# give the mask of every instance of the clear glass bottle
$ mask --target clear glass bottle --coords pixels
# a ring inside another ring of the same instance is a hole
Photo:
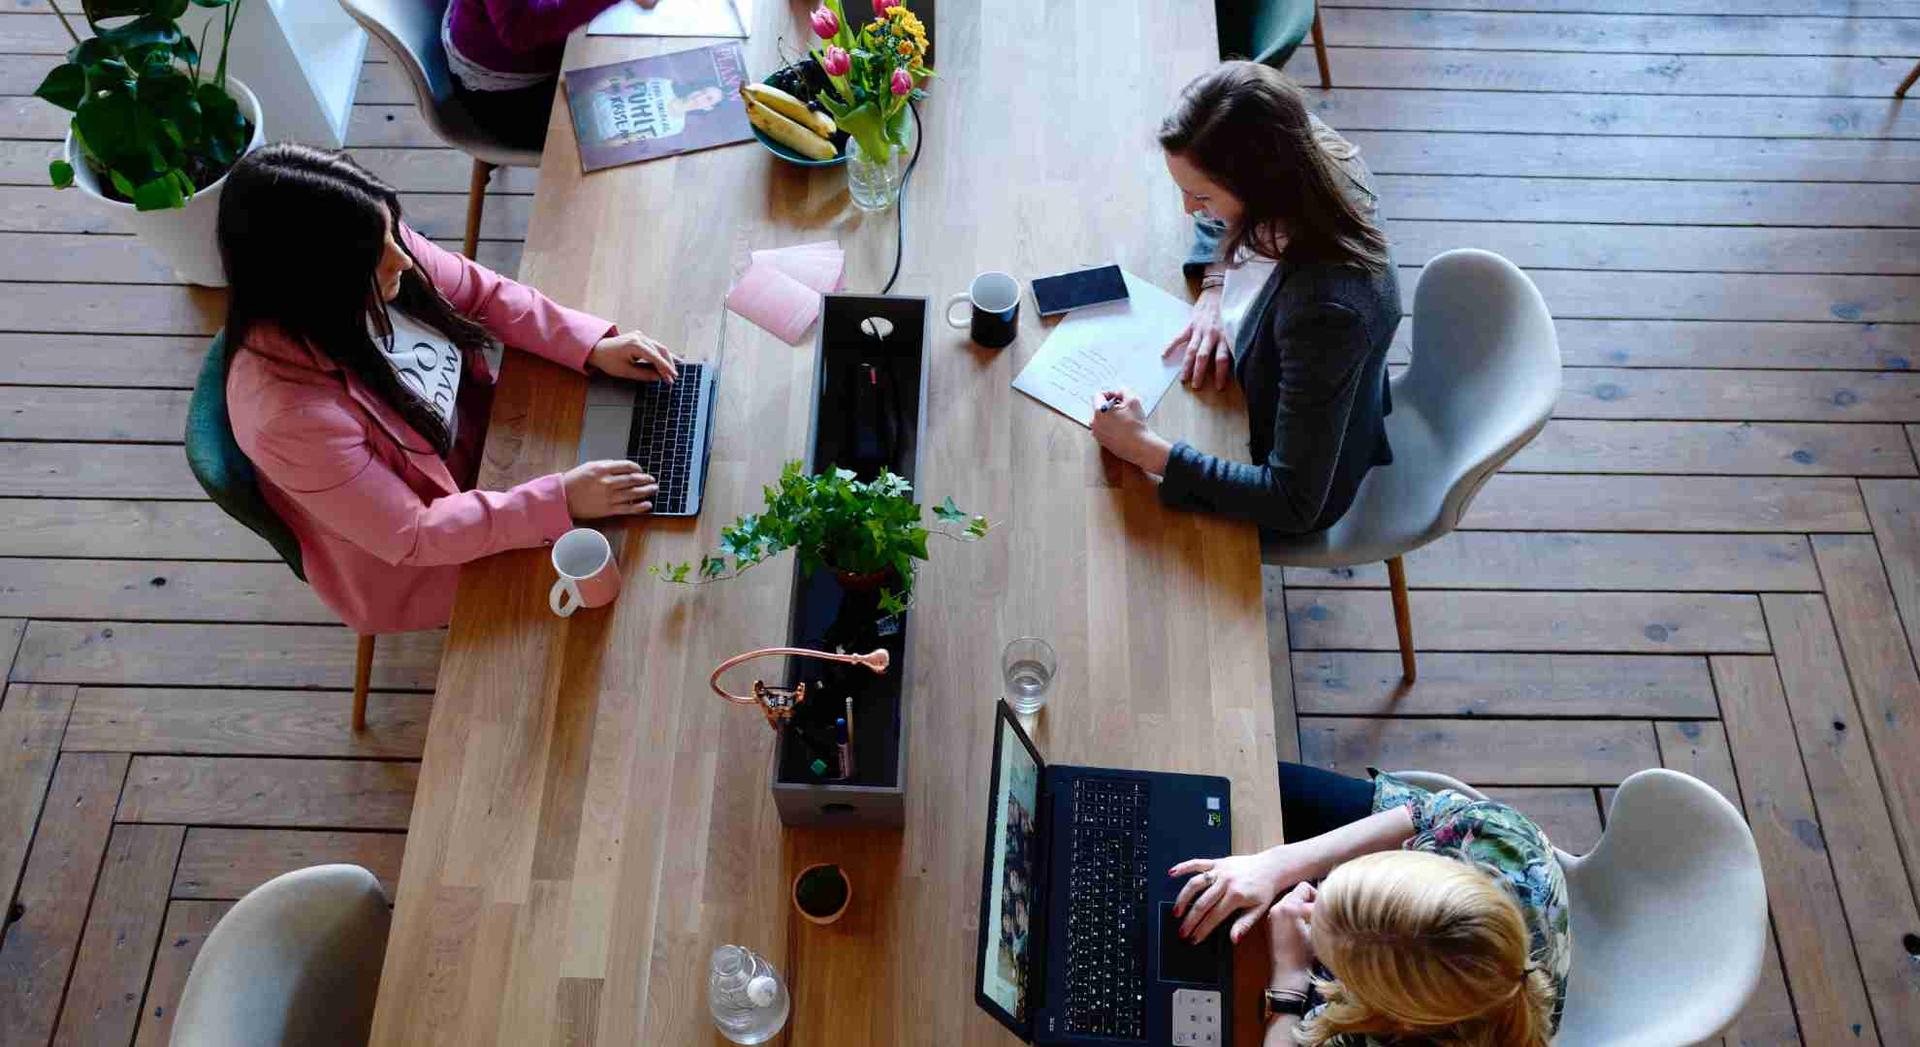
[[[849,195],[856,207],[866,212],[882,212],[894,206],[898,200],[906,167],[912,154],[914,138],[917,133],[917,121],[910,117],[905,122],[904,144],[891,147],[888,156],[877,160],[862,149],[857,138],[848,137],[845,148]]]
[[[742,946],[722,944],[712,955],[710,974],[710,1011],[716,1027],[725,1038],[734,1044],[759,1044],[771,1039],[785,1026],[790,1010],[790,998],[783,982],[768,961]]]

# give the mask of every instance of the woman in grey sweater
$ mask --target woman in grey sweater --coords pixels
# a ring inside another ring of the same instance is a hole
[[[1190,84],[1158,133],[1168,167],[1198,228],[1188,272],[1202,271],[1202,290],[1189,325],[1166,351],[1183,355],[1182,377],[1198,390],[1210,377],[1217,389],[1233,374],[1244,390],[1250,417],[1250,463],[1220,459],[1160,436],[1149,427],[1140,400],[1124,389],[1104,392],[1092,433],[1105,449],[1163,480],[1160,496],[1171,505],[1244,517],[1275,533],[1296,534],[1324,529],[1347,511],[1367,470],[1392,460],[1383,418],[1391,411],[1384,360],[1401,316],[1399,291],[1386,241],[1374,220],[1376,206],[1370,178],[1354,147],[1308,113],[1302,92],[1277,72],[1254,62],[1227,62]]]

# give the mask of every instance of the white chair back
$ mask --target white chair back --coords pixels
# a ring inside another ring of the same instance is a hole
[[[388,48],[413,84],[423,110],[451,96],[451,81],[440,31],[448,0],[340,0],[342,8]]]
[[[1555,850],[1568,882],[1573,956],[1565,1009],[1555,1047],[1594,1045],[1665,1047],[1708,1040],[1735,1020],[1758,984],[1768,929],[1767,897],[1757,849],[1741,812],[1704,782],[1671,770],[1649,768],[1626,779],[1616,793],[1600,843],[1585,857]],[[1408,783],[1432,790],[1453,789],[1480,799],[1485,795],[1443,774],[1414,771],[1394,773]]]
[[[1413,455],[1421,469],[1438,469],[1447,479],[1439,523],[1443,531],[1453,529],[1479,487],[1546,425],[1560,390],[1561,360],[1552,319],[1538,289],[1517,266],[1497,254],[1477,249],[1456,249],[1437,256],[1424,267],[1417,283],[1412,321],[1412,350],[1410,366],[1393,380],[1394,413],[1388,419],[1396,456],[1400,455],[1400,427],[1393,424],[1404,410],[1416,418],[1433,442],[1434,455]]]

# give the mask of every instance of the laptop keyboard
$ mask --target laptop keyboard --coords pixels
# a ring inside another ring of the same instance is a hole
[[[694,361],[680,363],[678,379],[671,385],[661,382],[638,383],[636,387],[634,412],[627,457],[641,465],[657,481],[659,488],[652,511],[658,515],[687,513],[691,483],[702,449],[693,445],[705,365]]]
[[[1144,1039],[1148,904],[1147,857],[1148,782],[1083,776],[1073,781],[1067,930],[1066,1023],[1068,1032],[1123,1038]]]

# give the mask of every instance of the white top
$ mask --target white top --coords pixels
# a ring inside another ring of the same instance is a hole
[[[1254,305],[1277,266],[1274,260],[1244,252],[1237,261],[1225,268],[1221,297],[1222,327],[1229,344],[1237,352],[1240,342],[1240,331]],[[1316,141],[1348,178],[1343,189],[1366,217],[1373,218],[1377,211],[1377,199],[1372,188],[1370,174],[1359,157],[1360,150],[1315,116],[1309,116]]]
[[[434,410],[452,431],[454,427],[454,415],[462,367],[462,356],[458,347],[443,334],[424,325],[400,310],[389,309],[388,314],[393,330],[392,339],[382,339],[377,331],[369,330],[376,345],[386,355],[402,382]]]

